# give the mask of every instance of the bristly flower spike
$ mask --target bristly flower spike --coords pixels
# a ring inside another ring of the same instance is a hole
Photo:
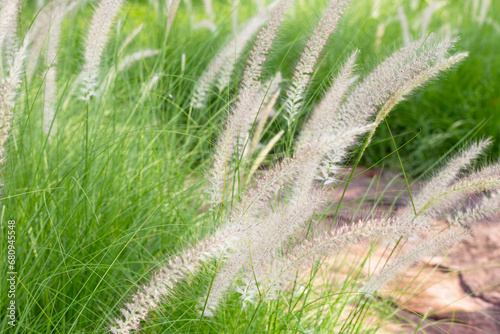
[[[276,36],[278,29],[283,21],[285,13],[291,3],[291,0],[283,0],[276,7],[270,15],[268,26],[260,31],[254,47],[250,54],[250,59],[241,83],[237,101],[233,111],[228,117],[225,128],[216,146],[214,164],[212,168],[210,178],[212,203],[217,206],[223,200],[226,177],[227,167],[238,145],[237,140],[239,133],[246,133],[246,128],[253,123],[257,115],[251,112],[255,110],[256,98],[261,85],[260,80],[263,64]]]
[[[82,92],[82,98],[88,100],[91,96],[95,94],[98,83],[98,76],[103,54],[115,19],[124,1],[122,0],[101,0],[97,6],[91,21],[89,29],[86,38],[86,45],[84,53],[84,64],[82,72],[82,78],[84,85]]]
[[[294,122],[301,109],[307,88],[311,79],[311,77],[322,51],[330,36],[335,30],[342,13],[347,5],[349,1],[345,0],[331,0],[329,5],[323,17],[314,31],[311,38],[308,42],[299,60],[294,73],[291,84],[287,92],[287,98],[285,102],[285,116],[289,126]]]

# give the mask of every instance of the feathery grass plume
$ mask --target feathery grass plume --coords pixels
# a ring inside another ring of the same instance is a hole
[[[335,156],[338,161],[342,161],[347,153],[349,148],[359,143],[359,137],[365,134],[369,131],[373,129],[375,125],[372,123],[369,124],[346,129],[345,132],[333,136],[333,135],[322,137],[321,140],[314,143],[309,144],[309,147],[321,147],[322,153],[318,160],[307,166],[298,181],[298,189],[304,188],[305,189],[311,189],[313,183],[318,177],[318,171],[321,171],[325,160],[325,157],[331,161],[335,161],[330,156]],[[330,163],[329,168],[333,165]],[[298,190],[297,193],[301,194]]]
[[[247,220],[261,219],[259,217],[265,216],[270,207],[270,202],[276,196],[281,197],[285,188],[295,181],[308,162],[315,159],[323,152],[319,149],[304,152],[302,155],[297,155],[291,158],[286,158],[265,172],[263,176],[255,181],[255,186],[245,191],[240,202],[232,211],[231,216],[231,220],[241,222]]]
[[[250,54],[247,68],[244,73],[242,82],[240,88],[237,101],[233,115],[232,120],[238,128],[242,125],[236,120],[241,119],[245,125],[252,124],[257,115],[252,114],[244,111],[251,110],[255,110],[255,104],[261,101],[255,98],[261,86],[260,79],[263,64],[270,50],[276,36],[279,28],[284,19],[285,13],[293,0],[281,0],[272,12],[268,21],[268,26],[262,29],[257,38],[255,45]],[[230,123],[228,119],[228,125]]]
[[[369,279],[367,283],[360,289],[359,293],[366,295],[372,295],[386,284],[390,282],[393,278],[405,268],[416,263],[422,258],[426,256],[434,256],[442,250],[450,248],[461,241],[470,234],[467,229],[455,227],[449,229],[442,235],[436,236],[422,242],[408,251],[391,261],[389,265],[385,268],[377,275]]]
[[[239,134],[245,131],[245,126],[252,124],[256,117],[251,111],[255,110],[256,99],[260,86],[260,78],[263,64],[275,38],[279,27],[284,19],[284,15],[292,0],[282,0],[276,7],[270,15],[268,26],[262,29],[258,36],[256,43],[250,55],[249,63],[244,73],[243,80],[240,87],[237,101],[232,114],[228,116],[225,128],[215,148],[215,157],[210,179],[212,203],[216,205],[222,202],[224,194],[225,179],[228,162],[230,161],[238,143],[235,142]]]
[[[67,0],[55,0],[49,4],[51,7],[49,11],[50,19],[48,31],[48,46],[46,64],[48,68],[45,79],[44,113],[43,116],[43,130],[45,134],[49,134],[50,138],[57,130],[57,124],[54,118],[55,116],[55,105],[57,97],[57,65],[56,67],[58,49],[63,19],[66,12],[66,8]]]
[[[460,172],[464,170],[474,162],[491,144],[491,139],[485,139],[476,143],[472,143],[459,154],[450,159],[449,163],[444,166],[441,171],[429,180],[417,193],[412,196],[413,205],[408,205],[399,215],[410,217],[414,216],[414,210],[418,213],[420,213],[427,202],[437,194],[443,193],[453,180],[454,181],[459,176]]]
[[[460,54],[445,59],[445,55],[457,39],[439,41],[432,37],[427,40],[416,42],[396,52],[381,64],[359,84],[352,91],[336,112],[331,113],[332,116],[328,123],[332,126],[327,130],[334,136],[360,124],[367,124],[372,115],[376,113],[375,125],[379,124],[397,104],[416,88],[422,85],[427,81],[464,58],[467,54]],[[345,146],[338,146],[328,153],[320,168],[320,178],[327,184],[333,183],[337,180],[329,175],[335,174],[338,163],[344,159],[349,148],[354,142],[345,141]],[[373,127],[369,133],[366,143],[370,141],[377,127]]]
[[[332,143],[328,142],[318,145],[294,159],[298,167],[293,178],[292,193],[287,203],[273,208],[268,204],[262,207],[263,210],[259,212],[252,208],[252,212],[247,212],[244,217],[245,221],[256,219],[263,222],[258,227],[249,231],[240,245],[230,254],[223,268],[215,277],[206,301],[206,307],[209,311],[209,315],[214,313],[223,297],[224,292],[229,289],[241,270],[251,271],[255,277],[261,277],[281,246],[298,230],[303,227],[312,216],[326,201],[325,193],[314,191],[313,182],[315,176],[314,171],[325,152],[325,148],[336,143],[356,137],[356,133],[347,133],[332,139]],[[367,128],[360,128],[359,132],[366,132]],[[243,201],[242,206],[248,205],[248,202]]]
[[[441,72],[448,69],[467,56],[467,53],[462,53],[446,58],[445,56],[449,49],[453,46],[457,39],[445,39],[440,41],[431,36],[426,40],[416,42],[396,52],[381,64],[360,83],[356,86],[334,116],[334,125],[332,129],[334,134],[343,132],[352,127],[367,122],[375,114],[375,125],[379,124],[389,113],[394,107],[398,103],[414,90],[436,76]],[[325,166],[336,165],[331,162],[343,159],[333,152],[325,162]],[[362,154],[375,133],[376,126],[369,133],[361,152]],[[346,151],[347,147],[337,147],[336,150],[342,154]],[[328,170],[322,174],[329,174]],[[324,182],[329,182],[327,177]]]
[[[211,258],[217,258],[223,256],[232,246],[239,239],[245,234],[247,228],[253,227],[228,224],[208,238],[200,242],[193,247],[172,258],[153,276],[151,280],[136,292],[132,297],[132,301],[125,304],[125,308],[121,310],[122,318],[117,318],[110,329],[113,334],[127,334],[140,328],[140,322],[145,320],[150,312],[159,306],[160,303],[170,296],[177,283],[183,280],[189,275],[197,271],[203,262]]]
[[[313,143],[321,140],[322,137],[332,132],[331,127],[334,123],[333,120],[333,116],[337,111],[348,90],[352,84],[352,75],[359,51],[355,50],[346,62],[332,85],[318,105],[314,107],[310,117],[304,125],[300,132],[297,142],[297,151],[301,151],[309,143]]]
[[[484,196],[480,203],[471,208],[468,208],[464,211],[457,211],[447,219],[453,224],[463,226],[467,226],[477,221],[490,219],[494,217],[499,215],[500,211],[500,192],[495,192],[488,196]]]
[[[268,213],[269,199],[278,191],[302,169],[305,161],[313,159],[315,151],[310,154],[285,160],[266,173],[264,177],[257,182],[257,186],[245,194],[242,200],[233,211],[230,221],[235,226],[239,225],[243,228],[248,225],[248,222],[257,222],[252,228],[248,228],[238,244],[234,245],[231,252],[226,255],[228,259],[221,270],[215,276],[206,300],[205,311],[205,316],[212,316],[216,310],[223,297],[224,294],[231,285],[243,267],[248,264],[252,256],[247,247],[250,245],[253,247],[262,243],[264,235],[269,235],[269,225],[274,224],[275,228],[278,228],[276,219],[255,219],[259,216],[265,216],[264,212]],[[287,220],[287,222],[299,224],[310,216],[310,210],[315,210],[316,205],[306,205],[311,204],[320,199],[310,196],[307,201],[303,201],[304,210],[300,210],[293,205],[290,211],[281,210],[287,214],[277,219]]]
[[[5,35],[2,42],[0,40],[0,45],[2,52],[2,54],[6,61],[7,67],[12,63],[14,58],[17,53],[19,45],[18,30],[18,26],[20,25],[21,17],[21,10],[22,6],[21,2],[18,2],[16,8],[19,10],[12,17],[8,18],[10,26],[8,27]],[[6,4],[5,8],[8,12],[9,6],[10,5]],[[4,0],[7,4],[8,0]]]
[[[208,97],[211,87],[215,84],[220,92],[229,85],[231,75],[234,71],[236,62],[240,56],[250,39],[254,36],[257,31],[267,20],[268,16],[267,12],[263,12],[250,19],[240,31],[235,36],[211,61],[207,68],[202,74],[198,80],[194,91],[191,104],[195,108],[199,109],[203,108]]]
[[[3,0],[0,4],[1,8],[0,9],[0,46],[2,46],[6,43],[8,43],[7,38],[13,35],[12,31],[14,31],[14,35],[17,28],[18,6],[18,0]]]
[[[421,224],[421,220],[408,220],[398,212],[396,216],[387,220],[370,220],[363,224],[341,228],[334,234],[326,233],[310,245],[311,253],[305,253],[292,261],[286,258],[282,259],[275,257],[277,245],[281,245],[288,235],[286,230],[289,226],[285,224],[285,230],[280,230],[275,233],[264,233],[268,237],[260,240],[252,246],[247,246],[251,251],[252,267],[246,270],[246,277],[243,281],[244,286],[237,289],[243,293],[243,298],[248,302],[258,294],[267,298],[275,298],[278,291],[283,288],[288,279],[292,278],[296,270],[300,267],[300,263],[310,263],[312,257],[320,258],[334,251],[339,250],[361,240],[381,240],[385,238],[402,236],[408,238],[428,231],[430,224]],[[448,169],[460,171],[460,167],[468,164],[470,160],[478,156],[488,144],[487,140],[474,145],[467,151],[453,161]],[[486,171],[481,172],[486,175],[493,174],[494,166]],[[298,180],[302,179],[308,173],[299,173]],[[301,198],[296,195],[299,190],[294,190],[292,197]],[[273,213],[263,215],[271,220]],[[268,226],[262,225],[266,231],[270,230]],[[284,211],[288,212],[292,208],[288,208]],[[268,265],[275,262],[275,266]],[[275,211],[280,216],[280,211]],[[241,255],[237,260],[242,260]]]
[[[307,221],[315,211],[321,201],[320,197],[312,195],[298,203],[292,203],[278,209],[274,212],[267,216],[260,227],[249,232],[242,241],[239,247],[225,264],[221,271],[215,277],[208,296],[206,306],[211,313],[215,312],[222,299],[224,291],[228,290],[240,271],[244,269],[253,273],[259,278],[261,275],[261,271],[267,267],[268,262],[272,260],[274,246],[280,245],[293,232]],[[287,232],[283,234],[279,232]]]
[[[393,96],[387,100],[378,113],[375,121],[377,124],[381,122],[397,104],[404,100],[405,97],[411,93],[417,88],[423,85],[433,78],[437,77],[438,74],[449,69],[466,58],[470,54],[467,52],[456,54],[448,58],[442,59],[438,59],[436,63],[411,78],[403,85],[393,92]],[[371,140],[374,134],[374,130],[370,135],[368,140]]]
[[[294,177],[301,167],[301,164],[304,159],[309,159],[308,154],[303,156],[291,158],[286,158],[267,171],[259,178],[255,182],[255,186],[246,190],[242,196],[242,201],[231,211],[231,221],[242,221],[246,219],[254,219],[263,214],[268,207],[270,202],[282,189],[284,185],[292,181]]]
[[[298,144],[297,148],[299,151],[304,149],[309,145],[313,145],[318,144],[328,139],[331,133],[335,133],[335,116],[343,99],[353,82],[351,75],[355,64],[355,60],[358,52],[356,50],[347,61],[338,78],[335,80],[334,84],[319,104],[313,110],[311,117],[304,126],[298,139]],[[326,152],[323,160],[317,168],[319,172],[319,179],[323,181],[326,186],[336,181],[335,175],[340,164],[347,154],[347,150],[356,143],[356,136],[352,136],[350,141],[346,141],[344,145],[338,145],[330,146]]]
[[[259,238],[258,243],[249,243],[245,250],[251,254],[251,262],[246,264],[244,268],[248,272],[252,272],[254,276],[258,278],[263,276],[272,261],[277,255],[278,250],[299,230],[305,227],[314,214],[326,204],[328,195],[324,192],[316,190],[308,192],[307,196],[303,196],[297,201],[291,199],[288,203],[279,206],[273,211],[269,210],[265,218],[267,222],[261,225],[261,231],[256,230],[256,234]]]
[[[422,220],[407,220],[403,212],[398,211],[393,218],[371,220],[351,226],[345,226],[333,231],[324,234],[312,241],[297,242],[293,251],[281,258],[268,259],[272,266],[261,266],[257,263],[256,256],[251,256],[256,268],[265,268],[264,271],[247,271],[242,287],[237,288],[245,302],[254,301],[257,295],[265,299],[272,299],[277,297],[279,291],[295,277],[295,272],[303,266],[334,252],[345,248],[357,242],[362,241],[374,240],[383,241],[388,238],[403,236],[406,239],[429,232],[432,225]],[[398,272],[406,266],[416,261],[421,257],[428,254],[433,254],[443,247],[451,246],[467,234],[466,230],[458,231],[453,230],[443,237],[438,237],[424,243],[408,252],[393,265],[384,270],[379,276],[369,281],[362,292],[367,293],[373,293]],[[470,210],[464,212],[458,211],[451,220],[454,224],[465,226],[469,223],[482,218],[487,218],[499,213],[499,205],[500,197],[497,192],[490,197],[486,197],[481,204]],[[457,173],[482,151],[488,144],[487,140],[477,144],[473,144],[469,150],[456,157],[442,173],[453,171]],[[500,172],[499,166],[494,165],[485,168],[481,171],[463,179],[475,179],[481,173],[484,179],[494,179],[498,183]],[[457,183],[468,183],[462,180]]]
[[[33,40],[31,46],[31,51],[27,63],[27,77],[31,78],[35,72],[37,65],[40,60],[45,40],[46,41],[48,32],[50,25],[50,16],[48,12],[50,8],[49,4],[41,9],[32,25],[32,34]]]
[[[122,0],[101,0],[97,6],[91,21],[89,29],[86,38],[86,45],[84,53],[84,64],[82,72],[82,78],[84,85],[82,92],[82,98],[88,100],[91,96],[95,94],[96,88],[98,84],[98,76],[102,58],[113,24],[114,20],[124,1]]]
[[[397,90],[403,87],[417,75],[429,68],[430,65],[438,59],[442,59],[450,47],[454,44],[455,40],[446,40],[437,43],[435,38],[431,36],[425,40],[421,40],[414,43],[397,51],[380,64],[361,82],[355,86],[353,90],[334,116],[334,124],[333,129],[335,133],[339,132],[354,125],[358,125],[362,122],[366,122],[373,115],[392,97]]]
[[[496,164],[487,166],[456,181],[449,185],[446,189],[439,193],[434,194],[422,207],[418,213],[419,215],[423,212],[431,212],[435,216],[439,216],[443,213],[459,205],[463,205],[463,201],[473,195],[479,194],[485,191],[496,191],[500,190],[500,164]]]
[[[285,102],[285,112],[284,116],[287,120],[289,126],[293,123],[297,115],[300,113],[306,91],[316,64],[317,63],[322,51],[330,36],[335,30],[340,17],[348,3],[348,0],[331,0],[329,5],[323,17],[314,31],[311,38],[308,42],[299,60],[294,73],[291,84],[287,92],[287,98]]]
[[[292,283],[298,271],[327,256],[345,249],[357,243],[371,241],[383,242],[395,236],[409,234],[420,229],[415,225],[409,225],[396,218],[391,218],[387,219],[377,219],[362,221],[352,225],[346,225],[323,233],[317,237],[310,240],[306,239],[301,242],[297,242],[295,246],[283,256],[270,262],[262,276],[258,277],[250,272],[247,272],[246,277],[243,281],[244,288],[238,289],[254,296],[261,294],[264,300],[276,299],[288,284]],[[257,277],[257,281],[253,278]]]
[[[28,31],[22,44],[14,55],[6,76],[2,74],[0,90],[0,166],[4,164],[6,159],[5,153],[6,149],[5,145],[10,135],[11,123],[13,115],[13,110],[15,103],[17,91],[21,83],[21,78],[24,62],[30,39],[30,31]]]
[[[62,1],[51,1],[41,9],[33,23],[30,30],[32,31],[31,36],[32,40],[26,68],[28,78],[32,78],[39,62],[41,61],[44,47],[48,44],[48,47],[51,47],[48,40],[49,38],[49,30],[54,24],[54,17],[61,15],[63,17],[70,12],[78,5],[78,1],[69,2],[68,0]],[[63,3],[66,5],[58,8],[65,11],[63,13],[59,12],[54,13],[54,6]]]
[[[217,272],[209,291],[206,301],[207,316],[213,315],[222,300],[224,294],[231,286],[243,268],[259,273],[265,268],[273,253],[271,249],[278,246],[309,219],[321,203],[324,203],[325,198],[311,194],[305,198],[304,196],[300,202],[292,202],[269,213],[258,227],[253,229],[249,229],[246,235],[242,238],[241,242],[232,253],[228,255],[228,259],[224,264],[221,270]]]
[[[9,0],[5,0],[0,5],[1,9],[0,16],[0,31],[0,48],[2,51],[2,58],[0,58],[0,62],[2,69],[11,65],[15,56],[17,54],[19,42],[18,37],[18,16],[20,20],[21,7],[21,3]],[[2,64],[4,58],[6,65]]]
[[[256,186],[249,189],[244,192],[241,202],[232,211],[231,216],[231,220],[236,222],[246,220],[252,220],[267,215],[266,210],[269,210],[269,202],[276,196],[280,196],[284,195],[283,191],[287,188],[293,187],[293,195],[301,194],[298,196],[294,196],[295,200],[307,194],[312,188],[312,182],[314,178],[314,170],[319,160],[324,154],[328,147],[336,145],[347,138],[354,137],[367,131],[370,127],[363,127],[344,134],[336,138],[329,138],[332,142],[326,141],[315,145],[291,158],[285,158],[282,162],[277,164],[272,168],[265,172],[261,178],[256,180]]]

